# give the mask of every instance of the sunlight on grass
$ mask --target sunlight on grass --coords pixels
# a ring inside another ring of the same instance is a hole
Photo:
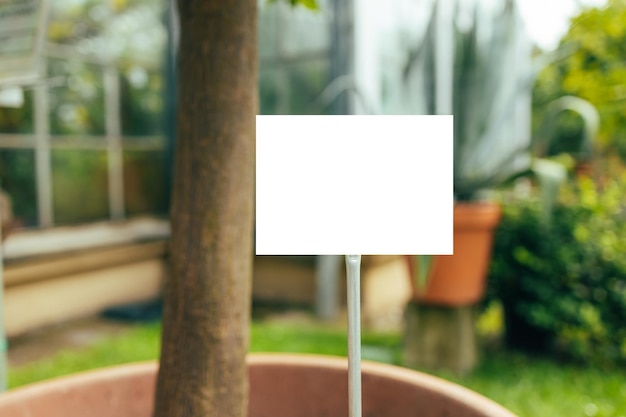
[[[488,356],[483,357],[481,364],[476,371],[467,377],[461,378],[445,373],[439,373],[442,377],[470,388],[502,404],[520,416],[536,416],[540,417],[563,416],[616,417],[626,416],[626,374],[624,370],[603,371],[593,368],[568,365],[560,365],[547,360],[531,358],[518,354],[501,352],[497,353],[490,352]]]
[[[155,359],[158,354],[160,338],[160,325],[152,324],[144,326],[138,326],[119,336],[104,339],[93,346],[63,351],[53,356],[34,363],[9,370],[9,387],[14,387],[54,377],[91,369],[131,362]]]
[[[492,302],[479,316],[476,322],[476,327],[479,334],[488,337],[495,337],[499,335],[504,327],[504,323],[502,305],[497,302]]]

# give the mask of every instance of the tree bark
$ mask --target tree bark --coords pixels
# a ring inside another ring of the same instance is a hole
[[[257,45],[256,0],[178,0],[181,34],[179,47],[177,135],[171,213],[171,273],[165,288],[162,343],[154,417],[243,417],[247,415],[247,371],[245,359],[248,350],[253,244],[255,137],[255,118],[257,106]]]

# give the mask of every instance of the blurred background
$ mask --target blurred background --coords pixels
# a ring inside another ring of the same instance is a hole
[[[626,214],[624,196],[626,187],[626,0],[559,0],[548,3],[535,0],[319,0],[294,6],[282,1],[259,1],[259,93],[261,114],[453,114],[455,118],[455,198],[459,204],[494,204],[497,210],[473,295],[432,297],[443,260],[422,258],[413,263],[404,256],[366,256],[363,261],[362,301],[365,357],[428,370],[481,391],[523,416],[553,415],[626,416]],[[87,367],[156,357],[161,285],[167,273],[168,214],[176,109],[175,63],[178,28],[175,11],[166,0],[33,0],[0,4],[0,174],[4,274],[3,319],[9,342],[10,382],[13,386]],[[266,257],[255,259],[252,350],[303,351],[344,354],[345,276],[342,257]],[[427,332],[439,340],[434,353],[416,341]],[[451,275],[463,276],[467,267],[454,264]],[[450,345],[460,346],[456,352],[444,353]]]

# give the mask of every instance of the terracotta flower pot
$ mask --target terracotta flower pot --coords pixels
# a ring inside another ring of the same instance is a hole
[[[479,203],[456,203],[454,210],[454,255],[433,257],[433,266],[425,288],[421,289],[416,288],[414,270],[410,263],[410,274],[414,300],[427,304],[454,306],[461,306],[474,304],[480,300],[484,294],[487,269],[490,261],[494,232],[500,220],[501,214],[500,206],[496,203],[483,202]]]
[[[0,395],[0,416],[23,417],[151,417],[157,363],[151,362],[102,369],[35,384]],[[266,354],[250,356],[248,361],[250,380],[250,417],[344,417],[348,416],[347,399],[347,362],[345,358],[305,355]],[[464,388],[437,378],[399,367],[365,362],[362,367],[363,377],[363,415],[368,417],[463,416],[488,416],[515,417],[510,412],[490,400]]]

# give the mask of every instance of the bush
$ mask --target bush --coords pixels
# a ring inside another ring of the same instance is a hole
[[[600,364],[612,364],[626,361],[626,218],[626,210],[621,197],[626,194],[626,176],[622,175],[616,179],[605,179],[601,185],[594,184],[589,178],[580,179],[564,188],[548,222],[543,222],[541,202],[536,198],[504,201],[502,222],[496,234],[489,283],[489,299],[500,299],[504,307],[506,328],[505,339],[507,346],[535,352],[559,353],[578,360]]]

